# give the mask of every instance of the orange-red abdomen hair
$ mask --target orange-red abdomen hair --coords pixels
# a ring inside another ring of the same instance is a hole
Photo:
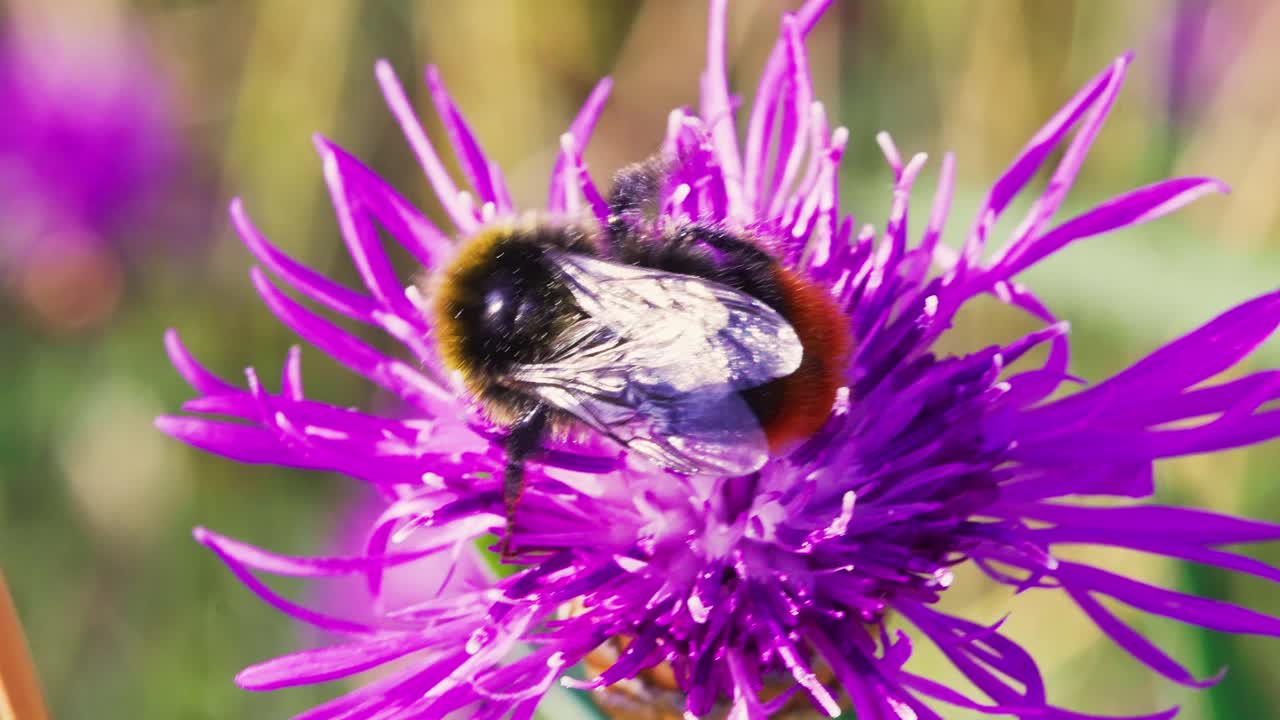
[[[808,438],[820,429],[830,414],[838,389],[843,385],[852,345],[846,318],[827,292],[790,271],[778,267],[775,271],[775,279],[783,296],[787,318],[797,333],[803,348],[801,365],[793,374],[773,382],[780,397],[773,415],[764,420],[763,426],[771,448],[776,451],[792,443]]]

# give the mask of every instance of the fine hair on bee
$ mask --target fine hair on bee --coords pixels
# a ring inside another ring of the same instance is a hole
[[[608,199],[609,217],[605,228],[535,217],[493,224],[466,240],[451,263],[431,278],[428,299],[441,356],[493,422],[508,427],[503,485],[507,524],[502,547],[503,559],[512,557],[516,510],[524,487],[524,460],[536,453],[546,434],[584,428],[596,431],[669,470],[689,474],[745,475],[758,470],[774,452],[816,433],[828,417],[848,360],[850,340],[841,314],[827,292],[782,266],[759,239],[716,223],[662,223],[657,219],[664,194],[671,192],[669,161],[657,157],[619,171]]]

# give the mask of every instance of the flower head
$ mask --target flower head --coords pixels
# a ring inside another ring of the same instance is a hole
[[[800,697],[833,718],[848,707],[860,718],[940,718],[928,703],[937,700],[981,713],[1050,718],[1089,717],[1052,706],[1031,655],[999,631],[934,608],[960,563],[973,563],[993,581],[1017,591],[1050,589],[1068,595],[1102,632],[1155,671],[1181,684],[1205,684],[1104,606],[1103,597],[1200,627],[1280,636],[1280,619],[1147,584],[1054,554],[1062,545],[1089,544],[1129,548],[1280,580],[1280,572],[1219,547],[1279,538],[1277,525],[1146,503],[1105,509],[1059,501],[1069,496],[1149,497],[1154,460],[1259,442],[1280,434],[1280,414],[1261,408],[1280,391],[1275,371],[1207,385],[1265,339],[1280,322],[1280,292],[1245,302],[1100,384],[1059,394],[1069,376],[1067,329],[1017,278],[1022,271],[1075,241],[1158,218],[1223,185],[1209,178],[1178,178],[1133,190],[1063,222],[1056,215],[1119,90],[1130,59],[1121,56],[1087,84],[1033,137],[991,189],[958,251],[938,243],[949,209],[956,163],[946,155],[928,223],[917,236],[907,230],[908,208],[924,155],[904,161],[887,135],[878,136],[894,178],[892,211],[883,228],[860,227],[837,204],[840,160],[848,137],[813,99],[803,40],[829,2],[814,0],[786,17],[750,106],[745,138],[738,137],[725,69],[725,0],[713,0],[700,106],[672,112],[663,148],[670,170],[660,201],[661,223],[713,223],[761,238],[784,266],[826,289],[842,311],[855,347],[829,419],[817,434],[743,478],[672,474],[601,439],[552,445],[534,456],[521,505],[519,571],[504,578],[474,578],[444,595],[391,606],[381,596],[385,572],[425,556],[469,552],[474,540],[504,527],[501,436],[457,390],[433,350],[430,320],[379,244],[379,226],[429,269],[442,266],[460,239],[519,211],[433,69],[426,82],[472,191],[461,191],[446,171],[387,64],[377,66],[377,79],[454,228],[439,229],[352,157],[325,139],[316,141],[340,226],[365,288],[352,291],[295,262],[268,243],[236,201],[230,213],[248,248],[266,269],[330,312],[379,328],[404,346],[405,358],[384,354],[286,295],[262,269],[252,270],[253,284],[272,311],[299,335],[414,408],[411,416],[385,417],[326,405],[304,396],[296,350],[285,361],[280,393],[269,392],[251,369],[244,390],[203,370],[171,333],[166,340],[175,365],[200,395],[183,409],[230,418],[164,417],[160,429],[195,446],[241,461],[340,472],[379,489],[386,502],[361,555],[311,558],[281,556],[200,528],[195,535],[259,596],[292,617],[350,637],[346,643],[273,659],[240,673],[241,687],[269,689],[342,677],[410,656],[412,661],[303,717],[437,718],[463,711],[476,718],[529,718],[552,683],[598,690],[662,667],[676,686],[687,717],[766,718]],[[608,206],[580,157],[610,88],[607,79],[595,89],[562,141],[543,215],[608,223]],[[964,303],[984,293],[1028,313],[1043,327],[1013,342],[946,357],[932,349]],[[318,613],[274,593],[254,572],[311,577],[362,576],[374,618]],[[933,642],[985,697],[973,698],[913,672],[905,664],[915,642]],[[991,230],[1046,162],[1061,153],[1047,183],[1007,241],[988,251]],[[566,671],[604,648],[614,653],[590,679],[573,679]],[[1044,361],[1025,367],[1037,346],[1048,346]],[[891,614],[915,630],[888,631]],[[783,680],[782,695],[761,692]]]

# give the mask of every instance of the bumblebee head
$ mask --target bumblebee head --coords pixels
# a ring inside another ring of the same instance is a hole
[[[450,265],[442,273],[433,298],[437,344],[446,365],[460,373],[471,391],[479,396],[499,383],[515,364],[538,362],[550,354],[554,339],[566,321],[577,313],[571,297],[544,256],[547,247],[562,247],[565,243],[560,230],[499,228],[486,231],[468,241]]]

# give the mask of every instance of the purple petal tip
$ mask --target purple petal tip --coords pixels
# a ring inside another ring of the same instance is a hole
[[[153,425],[156,429],[165,434],[176,438],[181,439],[181,425],[188,419],[182,416],[160,415],[153,420]]]
[[[322,134],[317,132],[312,134],[311,139],[316,150],[322,157],[333,152],[334,143]]]

